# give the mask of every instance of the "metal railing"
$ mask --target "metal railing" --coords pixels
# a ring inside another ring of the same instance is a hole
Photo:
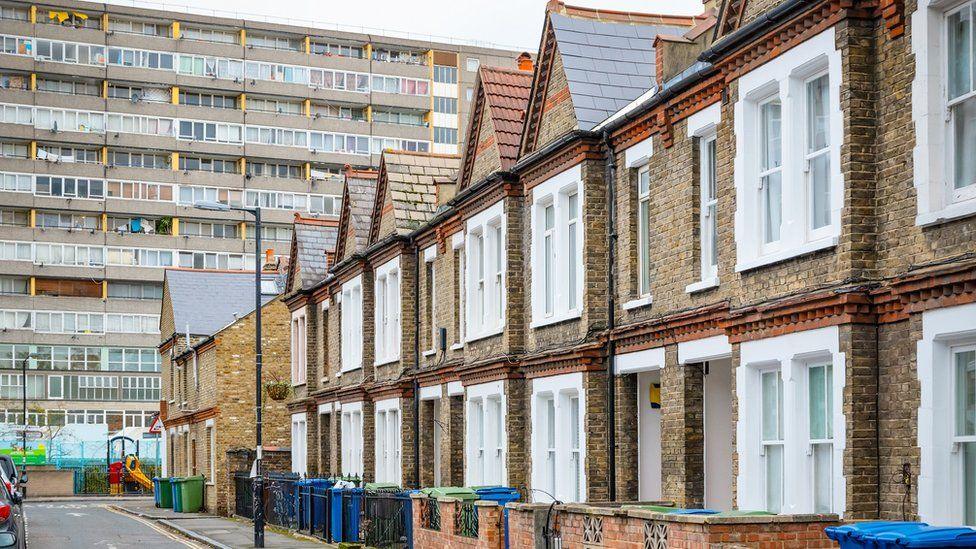
[[[263,500],[265,520],[270,524],[297,531],[299,525],[298,516],[298,503],[296,484],[300,478],[297,474],[281,474],[271,473],[265,476]]]
[[[409,495],[402,491],[368,491],[364,495],[360,525],[360,539],[367,547],[390,548],[402,548],[412,546],[412,507]]]
[[[479,520],[477,508],[473,502],[467,501],[460,501],[455,504],[454,524],[455,534],[460,536],[472,538],[478,538],[479,530]]]
[[[428,497],[419,500],[420,504],[421,523],[421,527],[432,530],[441,531],[441,520],[439,507],[436,498]]]

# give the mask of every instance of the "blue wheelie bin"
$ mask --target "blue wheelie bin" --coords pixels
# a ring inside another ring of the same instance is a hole
[[[964,527],[936,527],[928,526],[908,531],[891,531],[869,535],[869,540],[873,539],[874,545],[880,549],[895,549],[899,548],[914,549],[947,548],[976,548],[976,530]]]
[[[348,495],[347,500],[347,505],[343,512],[342,528],[344,541],[349,541],[353,542],[358,541],[359,537],[360,519],[360,513],[362,506],[364,491],[362,488],[352,488],[347,490]]]
[[[684,508],[680,509],[677,509],[668,514],[679,515],[715,515],[719,514],[719,511],[707,509],[699,509]]]
[[[324,528],[326,505],[323,499],[328,496],[326,492],[334,483],[328,479],[306,479],[296,482],[296,495],[299,512],[299,530]]]
[[[330,534],[332,543],[339,543],[344,541],[342,534],[343,530],[342,526],[343,510],[343,494],[346,489],[339,487],[333,487],[328,490],[328,496],[331,502],[330,515]]]
[[[183,512],[182,508],[181,487],[181,477],[171,477],[170,482],[172,494],[173,508],[174,512]]]
[[[479,487],[475,488],[475,492],[482,500],[497,501],[503,508],[505,548],[509,547],[509,533],[508,510],[503,507],[509,502],[514,502],[520,500],[520,495],[516,489],[510,487],[500,486],[487,486],[485,487]]]
[[[906,533],[928,527],[927,523],[913,522],[873,521],[869,522],[862,522],[824,528],[828,538],[837,542],[841,549],[858,549],[879,547],[874,540],[874,536],[881,533]]]

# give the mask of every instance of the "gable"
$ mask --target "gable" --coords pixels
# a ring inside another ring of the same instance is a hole
[[[396,224],[394,208],[392,197],[392,192],[389,184],[383,186],[383,195],[380,202],[381,206],[379,213],[378,226],[378,230],[377,235],[371,240],[375,242],[396,231]]]
[[[538,138],[546,103],[549,102],[549,98],[558,99],[555,93],[550,94],[549,87],[554,63],[557,56],[555,35],[551,27],[551,21],[547,13],[539,50],[537,66],[533,79],[520,149],[520,157],[528,154],[539,148]],[[559,91],[568,100],[568,86],[564,75],[562,75],[563,90]],[[575,127],[575,113],[571,113],[573,120],[572,126]],[[560,73],[562,65],[560,62]]]
[[[284,294],[290,294],[295,288],[301,288],[299,262],[296,260],[297,256],[297,235],[296,231],[292,230],[292,236],[290,244],[289,259],[287,267],[287,273]]]
[[[553,53],[553,60],[546,91],[544,97],[535,145],[535,150],[543,147],[550,142],[563,135],[579,127],[579,125],[574,108],[568,80],[564,68],[562,59],[557,47]]]
[[[490,109],[482,109],[480,120],[477,125],[479,135],[473,136],[474,140],[468,142],[473,146],[473,158],[469,168],[467,158],[465,169],[469,172],[464,179],[464,187],[475,184],[494,172],[502,168],[497,139],[493,121],[490,115]]]
[[[747,4],[747,0],[723,0],[719,15],[718,22],[715,31],[715,40],[732,33],[740,28],[746,14]]]

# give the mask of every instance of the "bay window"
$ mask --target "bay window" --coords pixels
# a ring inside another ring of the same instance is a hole
[[[531,242],[532,300],[532,328],[580,317],[581,312],[583,267],[583,258],[581,244],[584,238],[584,227],[581,222],[582,203],[581,168],[577,165],[555,176],[532,189],[532,238]]]
[[[973,13],[974,5],[970,3],[950,12],[946,19],[948,46],[947,58],[948,64],[947,71],[948,83],[947,90],[949,125],[948,141],[951,152],[951,161],[948,166],[951,171],[949,190],[951,203],[976,198],[976,160],[972,153],[976,148],[976,82],[974,82],[973,57]]]
[[[341,460],[342,476],[353,476],[361,478],[363,474],[363,435],[362,402],[343,404],[342,409],[340,426],[341,432]]]
[[[842,136],[842,114],[840,109],[841,61],[834,40],[834,29],[830,28],[740,78],[740,99],[735,106],[735,150],[734,173],[737,196],[736,232],[737,270],[741,272],[836,246],[840,233],[840,212],[843,205],[843,176],[839,164]],[[706,194],[703,183],[702,207],[705,215]],[[703,271],[708,263],[703,257]]]
[[[401,454],[401,431],[399,399],[395,398],[377,402],[375,414],[375,444],[376,482],[389,482],[399,485],[402,479]]]
[[[467,435],[466,447],[467,451],[466,470],[466,485],[502,485],[507,483],[506,460],[505,399],[503,382],[495,381],[466,387],[467,397],[466,431]]]
[[[342,285],[340,306],[341,310],[340,316],[341,328],[341,372],[356,370],[362,367],[363,330],[362,325],[363,313],[362,276],[360,275]]]
[[[401,325],[400,318],[400,262],[398,257],[389,261],[376,269],[374,297],[375,303],[375,335],[374,340],[375,358],[374,365],[380,365],[399,360],[400,356]]]
[[[504,216],[504,202],[499,202],[466,221],[467,237],[466,272],[467,282],[464,286],[469,292],[466,301],[466,342],[501,333],[505,320],[505,306],[506,226]]]
[[[582,502],[586,500],[585,455],[585,434],[582,420],[585,408],[583,396],[583,373],[574,373],[534,379],[531,406],[532,436],[532,485],[540,490],[534,497],[536,502],[549,502],[554,498],[564,502]]]

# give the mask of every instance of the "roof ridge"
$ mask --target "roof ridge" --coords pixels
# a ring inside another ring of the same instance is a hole
[[[669,20],[673,23],[683,22],[687,25],[692,25],[702,15],[687,15],[628,11],[603,9],[572,5],[568,5],[560,0],[550,0],[546,6],[546,12],[557,13],[567,16],[585,17],[604,21],[627,22],[630,17],[645,19],[652,18],[659,18]],[[612,16],[601,20],[601,15]],[[630,21],[634,23],[640,23],[640,21]]]
[[[456,154],[438,153],[427,152],[387,149],[384,153],[396,155],[425,156],[425,157],[442,158],[460,159],[460,155]]]
[[[514,68],[491,66],[481,65],[480,69],[484,71],[499,72],[516,75],[525,76],[531,79],[533,72],[525,70]]]
[[[298,212],[294,212],[294,223],[297,223],[311,225],[317,225],[338,227],[340,221],[336,220],[313,217],[307,217],[303,216]]]

